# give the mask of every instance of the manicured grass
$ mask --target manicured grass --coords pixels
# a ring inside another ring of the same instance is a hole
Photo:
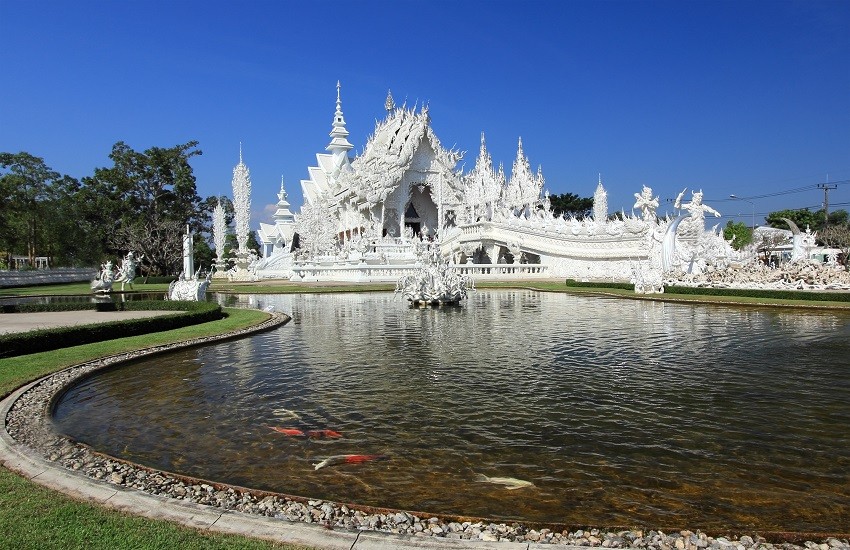
[[[271,543],[242,537],[202,532],[165,521],[155,521],[129,515],[74,500],[61,494],[44,488],[5,469],[0,469],[0,547],[23,549],[75,548],[98,549],[178,548],[183,549],[259,549],[280,548],[294,550],[304,547]],[[56,351],[39,353],[0,360],[0,395],[6,395],[20,385],[67,366],[106,355],[203,336],[209,336],[250,326],[269,318],[267,313],[255,310],[225,309],[228,316],[222,320],[174,330],[74,347]]]
[[[284,549],[295,550],[302,547],[273,543],[231,535],[202,532],[165,521],[154,521],[109,510],[87,503],[79,502],[33,483],[12,473],[4,468],[0,468],[0,547],[20,549],[84,549],[88,550],[139,549],[227,549]]]
[[[268,313],[255,310],[224,308],[227,318],[218,321],[185,327],[179,329],[105,341],[51,351],[0,359],[0,396],[5,396],[21,385],[62,368],[98,357],[158,345],[245,328],[268,318]]]
[[[785,306],[798,308],[831,309],[839,309],[850,310],[849,302],[778,299],[755,297],[681,294],[666,291],[662,294],[647,295],[635,294],[633,290],[613,288],[598,288],[568,287],[561,281],[549,280],[551,281],[484,281],[476,284],[476,288],[484,289],[491,288],[522,288],[550,292],[558,292],[578,294],[608,296],[632,299],[716,304]]]

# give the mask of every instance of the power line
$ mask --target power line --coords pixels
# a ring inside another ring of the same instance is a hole
[[[824,185],[828,185],[832,190],[839,186],[850,184],[850,180],[840,180],[842,181],[830,182],[828,184],[820,183],[811,184],[796,188],[759,195],[745,196],[738,197],[739,200],[748,199],[758,199],[779,196],[813,190],[822,189]],[[718,202],[736,200],[734,199],[719,199],[712,202]]]

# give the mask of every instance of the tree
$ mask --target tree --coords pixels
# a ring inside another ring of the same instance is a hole
[[[61,245],[70,243],[64,239],[58,243],[53,240],[64,235],[58,229],[62,214],[63,199],[69,198],[66,192],[79,184],[76,180],[68,176],[63,176],[49,168],[42,159],[25,152],[15,153],[0,153],[0,164],[5,172],[0,177],[0,249],[22,252],[28,256],[31,265],[35,265],[35,256],[52,256],[61,249]],[[42,223],[48,219],[51,223]]]
[[[105,248],[109,254],[123,254],[130,250],[143,254],[148,272],[154,274],[178,273],[180,269],[182,254],[181,236],[187,224],[195,234],[209,230],[209,202],[203,202],[196,190],[196,182],[189,160],[202,152],[197,149],[197,140],[169,148],[152,147],[141,154],[119,140],[113,147],[110,157],[114,164],[111,168],[97,168],[93,176],[83,181],[89,192],[100,197],[100,210],[91,213],[93,218],[99,218],[104,227],[100,234]]]
[[[740,250],[745,246],[749,244],[753,241],[753,233],[752,229],[742,222],[734,222],[729,220],[723,230],[723,236],[727,241],[732,240],[732,247],[736,250]]]
[[[850,270],[850,223],[846,222],[841,224],[830,225],[819,233],[819,238],[827,247],[834,248],[841,250],[841,256],[839,260],[845,267],[846,269]]]
[[[814,230],[818,224],[815,213],[807,209],[803,209],[793,210],[788,209],[769,213],[765,219],[768,225],[771,227],[782,229],[791,229],[785,220],[787,218],[794,222],[797,226],[803,230],[808,226]]]
[[[768,224],[772,227],[784,229],[789,229],[788,223],[782,218],[787,218],[794,222],[798,228],[804,231],[808,226],[813,231],[819,231],[825,226],[826,217],[823,208],[813,212],[806,208],[803,209],[789,210],[789,209],[773,212],[767,215],[766,220]],[[842,225],[848,221],[848,211],[841,209],[829,213],[827,226],[838,225]]]
[[[789,244],[789,239],[781,233],[767,232],[762,232],[759,239],[756,243],[757,251],[763,255],[762,260],[765,264],[770,264],[775,253],[781,245],[782,246]]]
[[[553,215],[557,217],[563,214],[571,215],[580,218],[589,216],[593,207],[593,197],[582,198],[573,193],[564,193],[566,194],[552,195],[549,196]]]

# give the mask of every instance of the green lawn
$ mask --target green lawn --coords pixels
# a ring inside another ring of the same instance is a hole
[[[165,521],[155,521],[105,509],[93,504],[79,502],[40,486],[14,474],[4,468],[0,468],[0,547],[13,549],[84,549],[88,550],[139,549],[269,549],[273,548],[294,550],[301,547],[279,544],[236,536],[202,532]]]
[[[74,500],[61,494],[44,488],[1,467],[0,469],[0,547],[22,549],[137,549],[141,548],[168,549],[258,549],[281,548],[294,550],[302,547],[272,543],[240,537],[202,532],[165,521],[155,521],[125,514]],[[169,331],[22,356],[0,360],[0,395],[5,395],[26,382],[67,366],[106,355],[203,336],[209,336],[253,325],[268,318],[268,314],[256,310],[224,309],[228,316],[222,320]]]

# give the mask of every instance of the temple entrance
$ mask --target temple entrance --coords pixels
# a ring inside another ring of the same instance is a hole
[[[416,209],[412,203],[409,203],[405,211],[404,222],[405,228],[409,228],[413,230],[413,235],[417,237],[421,237],[421,219]]]
[[[413,232],[414,236],[415,236],[419,237],[421,233],[421,223],[419,222],[413,222],[405,221],[405,227],[407,228],[411,228]]]
[[[412,229],[414,235],[418,237],[427,238],[433,237],[438,224],[437,207],[433,200],[430,187],[423,185],[414,185],[410,187],[409,198],[404,209],[404,214],[403,227]]]

